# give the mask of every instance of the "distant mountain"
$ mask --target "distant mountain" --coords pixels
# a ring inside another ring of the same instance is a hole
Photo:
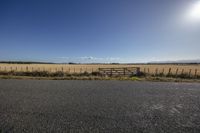
[[[162,63],[160,64],[166,64],[164,63],[169,64],[167,63],[172,64],[180,64],[178,63],[187,64],[200,64],[200,59],[196,59],[194,60],[183,60],[169,61],[156,61],[148,62],[148,64],[154,64],[154,63],[158,64]]]
[[[13,64],[54,64],[56,63],[48,62],[41,62],[27,61],[0,61],[0,63]]]

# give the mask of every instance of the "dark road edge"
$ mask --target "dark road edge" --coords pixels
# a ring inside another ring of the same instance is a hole
[[[92,76],[88,77],[86,76],[80,76],[82,77],[78,76],[66,77],[41,77],[25,76],[13,76],[7,75],[9,76],[5,75],[7,76],[3,75],[0,75],[0,79],[12,79],[25,80],[29,79],[27,80],[111,80],[128,81],[142,81],[140,82],[144,81],[159,82],[183,82],[196,83],[200,83],[200,80],[198,79],[186,79],[174,78],[158,77],[108,77]]]

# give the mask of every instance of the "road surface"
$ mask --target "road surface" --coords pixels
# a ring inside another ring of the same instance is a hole
[[[120,81],[83,81],[79,80],[75,81],[41,80],[0,80],[0,132],[17,133],[27,132],[44,133],[54,133],[58,132],[81,133],[83,132],[88,133],[116,133],[120,132],[141,133],[200,133],[200,84],[196,83],[146,82]]]

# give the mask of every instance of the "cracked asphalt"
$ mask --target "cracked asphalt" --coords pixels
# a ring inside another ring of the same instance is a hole
[[[198,83],[147,82],[121,81],[97,81],[67,80],[69,81],[61,80],[0,80],[0,133],[64,133],[116,133],[120,132],[141,133],[200,133],[200,84]]]

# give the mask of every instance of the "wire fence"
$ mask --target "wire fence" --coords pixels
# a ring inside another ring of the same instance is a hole
[[[176,75],[183,74],[187,74],[192,76],[193,75],[195,76],[200,75],[200,70],[198,69],[187,69],[173,68],[167,68],[169,69],[165,68],[160,69],[162,68],[155,68],[155,70],[149,69],[150,68],[145,68],[142,70],[141,71],[147,74],[152,74],[156,75],[160,74],[167,75],[171,74]]]
[[[99,68],[101,67],[66,67],[62,66],[58,67],[46,67],[24,66],[0,66],[0,72],[36,72],[43,72],[43,71],[51,73],[60,72],[73,74],[71,73],[88,73],[99,72]],[[153,75],[157,76],[162,75],[175,75],[173,76],[181,75],[185,75],[183,74],[193,77],[200,76],[200,69],[199,67],[193,68],[188,67],[186,68],[182,68],[176,67],[178,68],[172,67],[168,67],[164,68],[158,67],[151,68],[153,67],[140,67],[140,72],[141,72],[148,75]]]
[[[31,67],[27,66],[23,67],[1,67],[0,65],[0,71],[3,72],[1,71],[6,72],[30,72],[39,71],[37,72],[46,71],[51,73],[55,72],[59,72],[72,73],[82,73],[87,72],[89,73],[96,72],[100,69],[99,68],[95,68],[79,67],[81,68],[73,67],[75,68],[71,67],[68,68],[64,67],[51,67],[53,68],[49,67],[48,68],[46,67]]]

